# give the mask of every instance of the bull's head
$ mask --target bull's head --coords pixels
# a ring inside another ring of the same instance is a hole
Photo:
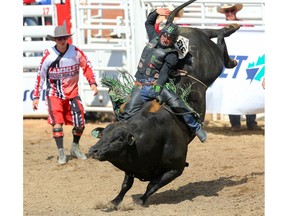
[[[123,122],[115,122],[117,123],[112,123],[110,124],[103,130],[101,138],[98,142],[89,149],[89,157],[100,160],[101,161],[116,161],[120,158],[121,158],[125,157],[128,153],[129,149],[135,143],[135,139],[132,130],[127,124],[123,124]]]

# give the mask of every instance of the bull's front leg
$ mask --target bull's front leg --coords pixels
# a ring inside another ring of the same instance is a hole
[[[120,193],[116,196],[116,198],[111,201],[112,205],[115,207],[119,205],[123,199],[128,190],[131,188],[134,182],[134,177],[132,175],[128,175],[126,172],[125,175],[122,185]]]
[[[184,167],[183,169],[177,170],[171,170],[165,173],[159,177],[151,181],[148,185],[146,189],[146,191],[143,195],[137,202],[138,204],[143,205],[144,205],[148,198],[150,196],[156,192],[157,190],[166,185],[182,174]]]

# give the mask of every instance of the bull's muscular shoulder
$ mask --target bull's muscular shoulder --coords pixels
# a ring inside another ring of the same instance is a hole
[[[137,125],[138,123],[142,126],[146,124],[146,123],[150,125],[151,124],[156,124],[164,122],[168,122],[171,117],[168,112],[163,112],[164,108],[163,109],[164,106],[159,104],[159,103],[155,100],[147,102],[146,102],[142,107],[141,111],[137,113],[130,119],[127,121],[129,122]],[[170,118],[167,116],[168,114],[170,117]]]
[[[200,30],[202,29],[190,27],[180,27],[180,35],[184,35],[186,37],[190,39],[195,39],[200,38],[200,39],[204,37],[206,39],[204,40],[209,39],[207,35]]]

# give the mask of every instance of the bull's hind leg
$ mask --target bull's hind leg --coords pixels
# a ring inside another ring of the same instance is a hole
[[[122,201],[124,197],[127,192],[128,191],[130,190],[134,182],[134,177],[125,173],[125,176],[122,184],[121,191],[119,193],[111,202],[114,207],[118,206]]]
[[[165,173],[159,177],[151,181],[150,182],[147,187],[145,192],[141,198],[137,201],[139,205],[144,205],[148,198],[150,196],[156,192],[157,190],[166,185],[176,178],[182,174],[183,170],[183,169],[181,170],[171,170]]]
[[[237,61],[233,59],[230,58],[228,52],[226,44],[224,37],[224,35],[220,34],[217,39],[217,44],[220,48],[223,54],[224,60],[224,66],[227,68],[233,68],[237,65]]]
[[[224,38],[227,37],[228,37],[235,32],[240,28],[240,25],[238,24],[229,24],[227,25],[221,29],[201,29],[201,31],[207,35],[210,39],[213,38],[217,37],[217,44],[220,48],[223,54],[224,60],[224,64],[226,68],[233,68],[237,65],[237,61],[230,58],[228,54],[228,51],[226,43]]]
[[[238,24],[227,24],[227,25],[220,29],[201,29],[201,31],[207,35],[210,39],[213,38],[219,37],[217,36],[219,35],[223,35],[224,37],[228,37],[235,32],[240,28],[240,25]]]
[[[238,24],[228,24],[220,30],[224,31],[223,32],[224,37],[228,37],[235,32],[240,28],[240,25]]]

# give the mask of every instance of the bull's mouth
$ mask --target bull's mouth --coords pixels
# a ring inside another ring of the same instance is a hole
[[[103,156],[102,158],[101,156],[98,151],[99,150],[91,149],[90,149],[87,156],[89,157],[87,158],[91,158],[101,161],[103,160]]]
[[[91,158],[101,161],[104,159],[99,155],[97,154],[91,154],[93,155],[88,155],[89,158]]]
[[[90,154],[90,153],[86,156],[88,156],[88,158],[98,159],[97,158],[95,154]]]
[[[89,158],[97,159],[96,156],[96,155],[98,151],[99,150],[96,150],[91,147],[89,150],[88,155]]]
[[[97,155],[93,155],[92,158],[100,161],[104,161],[104,157],[99,156],[101,155],[95,154]]]

